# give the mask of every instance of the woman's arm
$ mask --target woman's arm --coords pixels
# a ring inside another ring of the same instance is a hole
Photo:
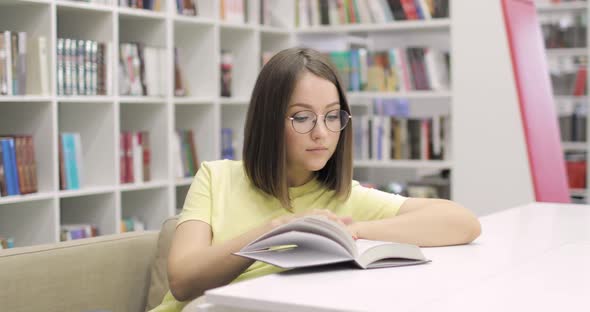
[[[212,234],[210,225],[204,222],[195,220],[182,223],[176,229],[172,242],[168,260],[168,279],[171,293],[178,301],[185,301],[193,299],[203,294],[206,290],[228,284],[249,267],[255,261],[233,255],[233,254],[258,237],[272,229],[271,223],[254,229],[238,237],[216,245],[211,245]]]
[[[188,221],[180,224],[174,234],[168,259],[168,279],[171,293],[178,301],[185,301],[193,299],[203,294],[206,290],[228,284],[246,270],[255,261],[238,256],[233,255],[253,240],[276,227],[291,221],[295,218],[305,215],[322,215],[345,226],[352,221],[350,218],[340,217],[327,210],[314,210],[300,214],[289,214],[276,218],[261,226],[245,233],[235,238],[219,244],[211,245],[212,239],[212,233],[210,225],[201,221]]]
[[[452,201],[440,199],[408,198],[402,205],[397,215],[387,219],[352,223],[349,227],[360,238],[375,240],[409,243],[421,246],[439,246],[465,244],[469,243],[476,239],[481,233],[481,227],[479,221],[473,213]]]

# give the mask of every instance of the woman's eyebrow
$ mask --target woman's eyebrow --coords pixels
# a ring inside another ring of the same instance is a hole
[[[290,106],[291,109],[291,107],[300,106],[306,108],[312,108],[314,107],[310,105],[305,103],[298,102]],[[330,103],[325,106],[327,108],[332,106],[336,106],[340,105],[340,103],[339,101],[335,101],[331,103]]]

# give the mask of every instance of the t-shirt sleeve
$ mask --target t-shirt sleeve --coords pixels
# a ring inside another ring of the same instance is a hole
[[[207,163],[203,162],[194,179],[188,191],[181,214],[180,215],[177,225],[189,220],[199,220],[211,225],[211,211],[212,207],[211,198],[211,171]]]
[[[391,217],[396,215],[407,197],[382,191],[376,189],[364,187],[357,182],[353,181],[352,189],[349,203],[351,206],[353,214],[353,219],[359,221],[376,220]]]

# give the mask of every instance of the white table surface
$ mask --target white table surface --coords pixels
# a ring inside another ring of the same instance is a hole
[[[423,248],[424,254],[433,261],[429,264],[405,267],[365,270],[353,269],[312,270],[304,274],[294,272],[275,274],[222,287],[206,292],[206,303],[198,307],[203,311],[435,311],[590,311],[590,205],[533,203],[497,213],[481,218],[482,234],[474,243],[462,246]]]

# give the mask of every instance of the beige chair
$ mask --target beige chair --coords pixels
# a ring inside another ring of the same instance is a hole
[[[82,311],[143,312],[158,305],[168,290],[166,262],[172,236],[178,217],[173,217],[164,221],[161,232],[153,231],[118,234],[46,245],[0,250],[0,310],[13,312],[28,311],[60,312],[69,311]]]

